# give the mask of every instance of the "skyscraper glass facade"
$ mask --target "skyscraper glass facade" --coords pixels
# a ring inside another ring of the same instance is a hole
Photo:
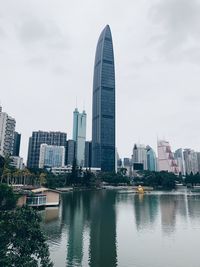
[[[78,110],[77,107],[73,113],[73,139],[76,143],[75,156],[77,165],[82,167],[84,166],[85,152],[86,131],[86,116],[87,118],[85,111],[84,111],[81,113],[80,114]]]
[[[147,153],[147,169],[150,171],[156,171],[156,155],[153,149],[149,146],[146,147]]]
[[[107,25],[102,32],[99,38],[96,50],[95,63],[94,67],[93,88],[93,99],[92,132],[92,163],[93,167],[100,167],[102,171],[115,171],[115,114],[115,77],[114,58],[112,38],[111,34],[110,27]]]

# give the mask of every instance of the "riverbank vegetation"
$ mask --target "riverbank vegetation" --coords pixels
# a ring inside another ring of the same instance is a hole
[[[0,266],[8,267],[12,266],[14,267],[31,266],[35,267],[39,266],[44,267],[52,267],[53,265],[49,257],[49,252],[46,240],[40,228],[40,223],[41,219],[39,215],[36,211],[29,207],[25,206],[21,208],[16,207],[17,196],[13,193],[12,188],[4,184],[0,184]]]
[[[170,190],[176,188],[176,183],[183,183],[184,185],[193,186],[200,184],[200,173],[195,174],[191,173],[186,175],[184,178],[180,175],[176,176],[175,174],[165,171],[158,172],[146,171],[140,171],[133,177],[128,177],[126,172],[128,171],[124,168],[119,169],[117,173],[113,172],[99,172],[95,174],[91,172],[90,168],[84,170],[76,165],[76,160],[73,165],[71,173],[60,174],[56,175],[49,170],[45,169],[38,169],[40,168],[30,169],[26,168],[22,170],[15,169],[9,165],[9,158],[5,158],[5,159],[0,156],[0,179],[1,183],[14,184],[31,185],[37,187],[41,186],[45,186],[49,188],[69,187],[94,188],[101,187],[102,183],[105,183],[111,185],[130,185],[130,184],[150,186],[156,189],[163,189]]]
[[[138,176],[134,178],[134,182],[137,186],[139,184],[141,185],[154,187],[152,188],[156,189],[160,189],[169,190],[175,189],[176,185],[177,177],[175,174],[165,171],[158,172],[146,171],[142,171]]]

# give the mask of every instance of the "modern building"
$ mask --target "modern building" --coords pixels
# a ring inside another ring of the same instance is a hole
[[[186,174],[190,174],[192,172],[194,174],[196,174],[198,171],[198,159],[197,152],[193,151],[195,150],[189,149],[184,149],[183,153],[185,164],[185,170]]]
[[[39,166],[39,168],[43,168],[50,167],[48,168],[57,167],[61,167],[65,165],[65,147],[63,146],[57,146],[53,145],[41,144],[40,147]]]
[[[73,113],[73,139],[76,143],[75,156],[77,165],[80,166],[84,166],[85,154],[85,150],[86,132],[86,114],[84,110],[81,114],[78,110],[77,107]]]
[[[101,170],[107,172],[111,172],[116,170],[115,133],[115,73],[114,60],[113,45],[110,27],[107,25],[103,30],[99,38],[97,45],[96,51],[94,68],[93,85],[93,95],[92,118],[92,166],[101,168]]]
[[[200,152],[197,152],[197,156],[198,166],[198,171],[200,174]]]
[[[18,199],[17,206],[29,205],[28,206],[40,208],[38,207],[48,207],[59,206],[60,202],[60,192],[56,190],[42,187],[39,188],[31,189],[26,189],[25,191],[21,190],[22,196]]]
[[[73,165],[74,160],[75,158],[76,142],[77,141],[72,140],[68,140],[67,143],[66,158],[66,165]]]
[[[147,170],[147,153],[146,146],[141,144],[134,144],[132,157],[133,169],[136,170]]]
[[[67,134],[62,132],[50,132],[38,131],[34,131],[29,139],[28,158],[27,163],[27,167],[30,168],[39,168],[40,147],[42,143],[43,144],[59,146],[64,146],[66,149],[67,139]]]
[[[174,156],[176,160],[178,165],[179,171],[182,175],[185,175],[186,173],[185,166],[185,162],[183,153],[183,149],[181,148],[180,148],[176,150],[174,154]]]
[[[10,166],[14,167],[14,168],[22,170],[24,167],[23,160],[24,159],[18,156],[12,156],[10,157],[11,163],[10,161]]]
[[[124,158],[123,161],[123,166],[126,167],[131,165],[131,159],[129,158]]]
[[[179,174],[179,170],[177,162],[174,157],[174,155],[172,152],[169,142],[165,140],[158,140],[157,144],[158,154],[158,170],[161,171],[166,171],[171,172],[175,174]]]
[[[53,167],[51,170],[52,173],[56,175],[71,173],[72,171],[72,166],[65,166],[61,167]],[[97,168],[91,167],[90,170],[92,173],[96,175],[97,174],[102,170],[99,168]],[[86,167],[82,167],[82,171],[84,172],[85,171],[89,169]]]
[[[147,170],[152,171],[156,171],[157,169],[157,162],[156,155],[154,151],[150,146],[146,146],[147,160]]]
[[[90,141],[86,141],[85,144],[85,167],[91,168],[92,166],[92,142]]]
[[[15,156],[19,156],[20,148],[21,138],[21,134],[17,133],[19,132],[14,132],[14,138],[13,151],[12,155]]]
[[[0,105],[0,155],[3,156],[3,157],[12,155],[13,153],[14,138],[15,126],[16,122],[15,119],[8,115],[7,113],[3,112],[2,113],[2,108]]]

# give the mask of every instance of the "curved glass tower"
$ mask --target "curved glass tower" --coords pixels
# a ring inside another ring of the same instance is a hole
[[[102,171],[109,172],[115,171],[115,76],[114,59],[113,46],[111,32],[109,25],[107,25],[103,30],[99,38],[97,45],[96,52],[94,69],[93,86],[93,103],[92,126],[92,167],[100,167]]]

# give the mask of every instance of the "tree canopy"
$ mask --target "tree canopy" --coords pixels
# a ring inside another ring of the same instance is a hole
[[[45,238],[40,228],[40,223],[41,219],[39,215],[36,211],[31,208],[27,206],[20,208],[15,208],[16,202],[16,197],[11,188],[6,185],[0,185],[0,266],[9,267],[35,267],[39,266],[44,267],[49,267],[54,266],[50,260],[48,246],[46,242]]]

